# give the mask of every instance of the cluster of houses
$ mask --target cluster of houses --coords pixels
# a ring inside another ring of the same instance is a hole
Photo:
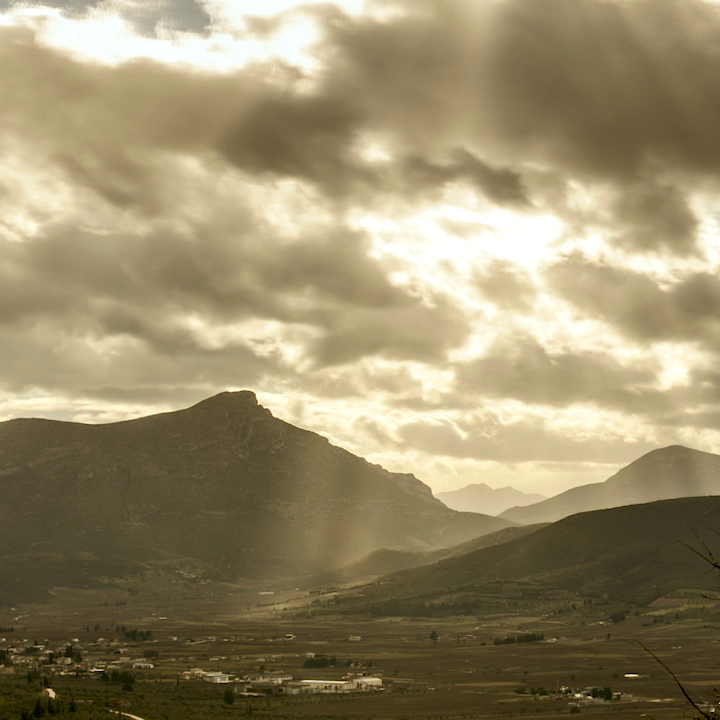
[[[626,702],[633,701],[634,697],[632,694],[623,692],[614,692],[610,691],[608,694],[598,693],[598,688],[587,688],[580,690],[570,690],[563,687],[566,697],[570,697],[569,708],[578,707],[583,707],[593,705],[603,705],[611,701],[619,701]]]
[[[348,676],[338,680],[320,679],[292,680],[292,677],[284,676],[271,677],[259,676],[245,678],[236,685],[236,692],[244,694],[266,694],[289,695],[316,694],[332,694],[379,691],[383,690],[383,681],[381,677],[360,675],[361,676]]]
[[[179,674],[182,680],[199,680],[216,684],[234,684],[235,693],[257,695],[266,694],[277,695],[332,694],[376,691],[384,689],[382,678],[363,675],[345,677],[339,680],[317,679],[295,680],[291,674],[278,671],[246,676],[242,678],[218,671],[208,671],[197,667]]]
[[[76,674],[78,669],[87,670],[87,665],[83,662],[78,639],[74,638],[68,643],[56,646],[29,641],[25,639],[9,643],[5,638],[0,638],[0,649],[4,662],[0,664],[0,672],[11,673],[38,670],[42,668],[45,675],[59,675]]]

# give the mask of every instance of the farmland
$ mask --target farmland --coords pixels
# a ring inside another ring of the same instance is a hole
[[[312,597],[299,592],[262,596],[255,590],[225,595],[217,588],[196,599],[193,611],[175,615],[165,602],[145,600],[115,606],[96,591],[58,592],[53,602],[0,611],[0,626],[8,630],[0,647],[61,648],[73,644],[83,660],[64,672],[39,660],[43,653],[15,654],[13,664],[0,674],[0,718],[18,718],[22,709],[31,710],[47,683],[66,704],[73,698],[77,718],[109,717],[108,709],[135,714],[149,720],[225,718],[250,715],[262,718],[477,718],[529,714],[547,719],[574,713],[593,716],[671,718],[691,710],[667,672],[639,646],[638,640],[670,666],[698,701],[712,698],[712,687],[720,684],[718,602],[695,594],[663,599],[646,608],[627,608],[625,620],[613,622],[619,613],[600,600],[560,615],[498,615],[437,618],[309,615],[306,609]],[[232,705],[225,700],[228,687],[182,677],[192,668],[220,671],[238,678],[259,673],[285,673],[297,678],[340,678],[349,674],[382,676],[383,691],[332,696],[251,696],[234,694]],[[616,699],[605,702],[573,699],[573,693],[592,688],[610,688]],[[125,687],[96,671],[115,667],[133,675],[133,687]],[[532,633],[543,638],[535,642],[494,644],[497,639]],[[335,663],[321,669],[303,667],[311,656],[333,658]],[[153,668],[133,669],[133,662],[148,659]]]

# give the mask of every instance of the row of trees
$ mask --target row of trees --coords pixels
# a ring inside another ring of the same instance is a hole
[[[500,645],[520,643],[535,642],[544,640],[544,633],[525,633],[514,636],[507,636],[495,638],[494,645]]]
[[[137,641],[137,640],[146,641],[150,641],[152,638],[152,630],[139,630],[134,628],[132,629],[126,629],[124,625],[118,629],[124,634],[126,640]]]

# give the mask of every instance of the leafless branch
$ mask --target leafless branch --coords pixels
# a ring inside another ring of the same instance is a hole
[[[696,711],[701,716],[707,720],[712,720],[713,715],[702,710],[698,705],[690,696],[683,685],[678,678],[668,666],[656,655],[646,647],[643,643],[638,640],[635,641],[643,648],[643,650],[647,653],[663,667],[672,678],[679,688],[684,696]]]
[[[693,529],[694,534],[704,551],[703,553],[695,547],[681,540],[680,543],[700,557],[711,566],[711,570],[720,570],[720,563],[710,548],[705,541],[701,539],[696,529]]]

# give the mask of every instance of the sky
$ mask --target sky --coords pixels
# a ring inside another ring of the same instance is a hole
[[[355,0],[299,3],[292,0],[49,0],[43,3],[0,1],[0,420],[34,416],[99,424],[179,409],[224,390],[251,389],[274,414],[393,471],[411,472],[439,492],[478,482],[551,495],[576,485],[600,481],[651,449],[674,444],[720,453],[720,4],[706,0]]]

